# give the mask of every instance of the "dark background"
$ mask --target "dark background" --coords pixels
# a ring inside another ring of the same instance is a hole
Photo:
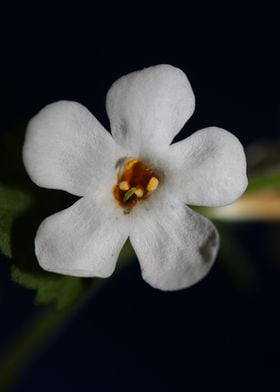
[[[279,224],[233,224],[231,231],[249,257],[255,279],[247,284],[235,279],[221,256],[209,275],[201,282],[192,288],[178,292],[166,293],[152,289],[142,280],[137,262],[110,280],[104,289],[27,369],[20,380],[16,391],[117,391],[234,391],[279,390],[280,352],[279,340],[280,256],[271,239],[280,237]],[[167,23],[158,15],[153,21],[162,21],[160,26],[154,25],[153,33],[147,33],[147,17],[133,30],[134,19],[128,16],[125,23],[116,18],[114,25],[106,17],[100,27],[95,30],[98,13],[91,14],[77,6],[77,16],[75,8],[58,13],[56,8],[48,16],[43,8],[35,17],[35,9],[31,10],[27,17],[19,12],[11,17],[2,35],[1,86],[1,107],[0,130],[13,132],[19,124],[24,123],[46,104],[61,99],[75,100],[85,105],[109,129],[104,104],[106,92],[114,80],[127,73],[153,64],[168,63],[179,67],[188,75],[196,97],[196,110],[180,138],[205,126],[216,125],[232,131],[245,146],[259,139],[279,139],[280,123],[279,56],[279,32],[272,16],[261,8],[256,16],[254,8],[244,15],[245,10],[202,10],[193,16],[189,8],[184,25],[172,15]],[[33,312],[33,293],[9,282],[8,261],[2,257],[0,261],[0,290],[1,314],[0,343],[6,344]],[[236,265],[241,262],[236,256]]]

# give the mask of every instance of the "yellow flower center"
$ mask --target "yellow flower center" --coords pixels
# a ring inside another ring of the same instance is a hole
[[[113,195],[120,206],[124,208],[125,212],[129,213],[132,208],[141,201],[149,197],[152,192],[158,187],[159,183],[158,176],[154,173],[153,169],[137,159],[138,158],[127,158],[118,165],[119,172],[118,170],[117,184],[113,188]]]

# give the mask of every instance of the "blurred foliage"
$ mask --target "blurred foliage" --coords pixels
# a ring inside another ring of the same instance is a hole
[[[265,141],[255,142],[246,149],[247,164],[248,186],[244,194],[232,204],[222,207],[211,208],[203,207],[195,207],[196,211],[214,220],[237,222],[251,222],[255,221],[266,222],[275,222],[280,221],[280,142],[276,141]]]
[[[256,175],[251,177],[246,192],[259,191],[264,189],[275,188],[280,188],[280,168],[278,171],[274,171],[266,173],[261,173],[260,175]]]
[[[224,269],[234,286],[243,292],[253,292],[260,287],[260,278],[251,259],[235,235],[232,225],[224,222],[215,221],[215,225],[219,232],[221,239],[219,253],[220,259],[222,260]]]
[[[248,172],[249,182],[248,187],[246,193],[253,191],[256,191],[276,189],[280,188],[280,140],[260,140],[254,142],[246,148],[246,153]]]
[[[263,139],[261,140],[257,140],[246,147],[246,154],[248,171],[250,178],[261,176],[261,174],[273,172],[280,172],[280,140]]]
[[[83,279],[74,277],[53,274],[45,272],[37,273],[32,272],[19,267],[16,265],[12,265],[12,277],[14,281],[23,286],[37,291],[35,299],[35,302],[39,304],[46,304],[53,302],[58,310],[61,310],[71,305],[79,298],[81,294],[85,292],[85,288],[88,287]]]
[[[0,250],[13,261],[12,272],[12,279],[23,286],[36,290],[35,302],[41,304],[52,303],[59,309],[71,305],[89,285],[89,280],[53,274],[42,270],[38,264],[34,252],[34,237],[40,222],[47,216],[72,204],[77,199],[60,192],[51,192],[35,186],[29,179],[25,172],[22,162],[21,154],[24,134],[24,125],[15,132],[11,132],[1,135],[0,148]]]
[[[0,183],[0,198],[1,202],[0,211],[0,248],[3,253],[8,256],[12,257],[12,241],[11,235],[14,219],[19,216],[29,208],[32,203],[32,196],[19,188],[14,188]]]
[[[34,252],[34,238],[40,223],[48,216],[73,204],[78,198],[65,192],[44,189],[34,185],[25,172],[22,161],[22,149],[24,138],[25,125],[18,127],[17,131],[2,134],[0,138],[0,251],[12,260],[11,276],[14,281],[25,287],[36,290],[35,302],[39,304],[53,303],[58,310],[69,306],[79,298],[92,284],[93,279],[65,276],[44,271],[39,265]],[[125,262],[134,254],[128,241],[122,250],[120,258]]]

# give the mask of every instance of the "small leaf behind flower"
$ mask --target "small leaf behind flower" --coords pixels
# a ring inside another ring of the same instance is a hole
[[[27,288],[36,290],[35,302],[38,304],[46,304],[53,302],[58,310],[61,310],[73,304],[85,291],[89,285],[90,279],[85,279],[74,277],[60,275],[49,273],[43,270],[38,273],[34,273],[20,269],[17,265],[12,265],[12,279],[17,283]]]
[[[21,189],[0,184],[0,251],[9,257],[12,257],[12,229],[14,220],[18,217],[29,208],[32,203],[32,196],[28,192]]]
[[[62,310],[72,304],[92,286],[93,279],[65,276],[44,271],[39,265],[34,253],[34,239],[40,223],[47,217],[72,205],[78,198],[64,192],[39,188],[31,182],[24,169],[22,161],[22,148],[25,130],[21,127],[18,131],[0,135],[0,251],[11,259],[11,274],[14,281],[24,287],[35,290],[35,303],[40,304],[53,304],[57,309]],[[134,254],[128,240],[121,252],[119,267],[125,266]]]
[[[50,273],[41,269],[35,256],[34,249],[34,240],[36,231],[41,221],[49,215],[69,206],[77,199],[62,192],[49,191],[35,186],[29,179],[23,167],[22,160],[22,148],[24,136],[24,128],[14,132],[0,135],[0,251],[11,259],[11,272],[13,280],[24,287],[36,290],[35,303],[44,304],[52,303],[58,309],[62,309],[72,304],[87,288],[92,280],[66,276]]]
[[[72,304],[85,290],[89,284],[88,280],[84,280],[80,278],[52,274],[42,270],[39,266],[34,255],[30,255],[29,248],[34,248],[33,241],[29,244],[22,245],[29,236],[26,236],[30,229],[27,224],[23,229],[21,241],[17,241],[19,237],[15,236],[15,225],[24,213],[28,213],[29,208],[32,207],[33,202],[32,195],[25,190],[0,184],[0,249],[2,253],[12,259],[12,266],[11,271],[12,279],[23,287],[36,290],[35,302],[41,304],[54,303],[55,307],[60,310]]]

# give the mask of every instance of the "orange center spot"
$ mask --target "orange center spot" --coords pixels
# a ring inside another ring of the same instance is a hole
[[[124,208],[127,213],[137,204],[141,201],[149,197],[152,192],[156,189],[159,183],[158,176],[154,173],[153,169],[142,162],[135,158],[129,158],[124,161],[119,169],[117,180],[117,184],[113,188],[113,194],[116,200],[120,206]]]

